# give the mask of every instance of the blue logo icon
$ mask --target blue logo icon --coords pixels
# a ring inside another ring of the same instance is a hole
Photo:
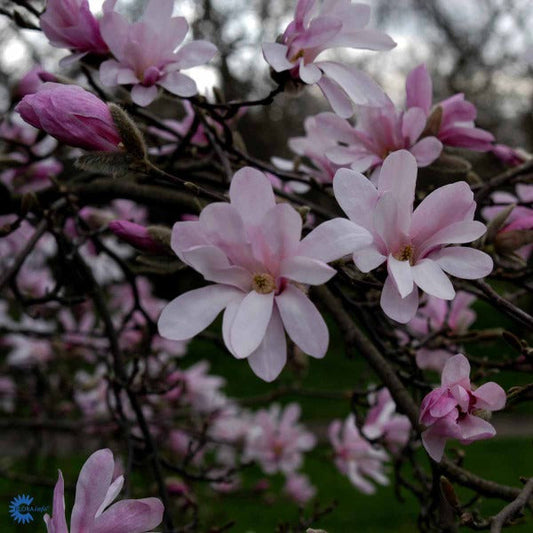
[[[33,521],[33,517],[30,511],[31,509],[31,504],[33,501],[33,497],[26,495],[19,495],[12,499],[10,503],[9,512],[14,521],[20,524],[25,524]]]

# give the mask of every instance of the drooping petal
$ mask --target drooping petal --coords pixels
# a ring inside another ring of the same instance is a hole
[[[233,177],[230,186],[229,194],[232,206],[237,210],[246,226],[250,225],[255,226],[259,224],[268,210],[275,206],[275,198],[271,184],[265,174],[251,167],[244,167],[236,172]]]
[[[173,71],[168,73],[157,83],[171,93],[184,98],[194,96],[197,92],[196,82],[188,76],[178,71]]]
[[[343,118],[350,118],[353,114],[353,107],[352,102],[344,90],[340,86],[338,83],[324,76],[323,76],[317,84],[328,101],[336,114]]]
[[[265,381],[270,382],[276,379],[285,365],[287,356],[287,349],[284,328],[278,310],[274,307],[264,338],[259,346],[247,359],[250,366],[256,375]]]
[[[407,323],[414,317],[418,308],[419,297],[418,299],[418,290],[413,290],[409,295],[402,299],[395,285],[390,276],[388,276],[385,282],[381,295],[380,303],[382,308],[386,315],[400,323]]]
[[[493,437],[496,433],[495,428],[487,421],[479,417],[467,414],[464,418],[459,421],[459,425],[461,432],[461,442],[467,444],[477,440],[487,439]]]
[[[280,275],[285,278],[301,283],[311,285],[319,285],[327,282],[336,274],[336,270],[323,262],[319,260],[301,256],[295,256],[282,260],[280,267]]]
[[[142,107],[148,106],[151,103],[157,98],[158,91],[156,85],[146,87],[140,84],[137,84],[132,87],[131,94],[132,101],[136,104]]]
[[[158,321],[158,331],[161,336],[173,340],[185,340],[193,337],[202,331],[212,323],[220,312],[228,305],[231,300],[242,294],[240,290],[232,287],[221,285],[212,285],[184,293],[173,300],[163,309]]]
[[[84,464],[80,472],[76,486],[76,492],[74,505],[72,511],[70,528],[72,532],[92,531],[96,513],[105,499],[108,490],[111,484],[114,468],[114,461],[112,452],[108,449],[102,449],[93,453]]]
[[[288,50],[287,46],[279,43],[262,43],[262,49],[263,55],[266,61],[276,72],[280,72],[291,69],[294,65],[287,59],[287,54]]]
[[[284,326],[289,336],[298,347],[302,349],[305,353],[317,358],[322,358],[326,353],[329,341],[329,333],[326,325],[322,317],[312,302],[300,290],[293,286],[289,285],[284,291],[275,298],[276,303]]]
[[[421,108],[428,114],[432,103],[432,81],[424,64],[421,64],[410,72],[407,77],[406,84],[406,108],[418,107]]]
[[[506,401],[506,395],[504,390],[497,384],[493,382],[488,382],[476,389],[473,393],[476,399],[475,408],[483,409],[491,411],[496,411],[504,408]]]
[[[91,533],[134,533],[144,533],[151,530],[159,525],[162,521],[164,509],[163,505],[158,498],[144,498],[146,499],[127,500],[123,500],[114,504],[95,520],[94,527],[90,529]]]
[[[300,59],[299,72],[300,79],[304,82],[308,84],[313,84],[318,82],[322,76],[322,72],[317,66],[312,63],[305,65],[303,59]]]
[[[296,255],[309,257],[326,263],[340,258],[372,243],[372,236],[366,229],[344,218],[337,218],[327,221],[319,225],[300,242],[295,253]]]
[[[417,286],[425,292],[435,297],[447,300],[452,300],[455,295],[455,291],[451,282],[436,262],[429,259],[423,259],[412,266],[412,274],[414,282]]]
[[[487,254],[479,250],[471,248],[453,246],[455,247],[447,247],[430,254],[427,256],[434,261],[447,273],[463,279],[478,279],[486,276],[490,274],[493,268],[493,262],[491,257]]]
[[[266,294],[261,294],[252,290],[241,302],[238,310],[233,320],[230,332],[230,340],[231,346],[237,358],[246,358],[257,348],[264,338],[266,330],[271,318],[274,300],[274,292]]]
[[[413,275],[409,261],[399,261],[391,254],[390,254],[387,261],[387,268],[389,275],[392,279],[397,289],[400,294],[401,298],[405,298],[407,296],[414,290]]]

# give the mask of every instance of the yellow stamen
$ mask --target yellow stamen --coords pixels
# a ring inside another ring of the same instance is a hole
[[[257,292],[261,294],[268,294],[272,292],[276,289],[276,283],[274,277],[267,273],[262,273],[258,274],[255,274],[252,281],[252,288]]]

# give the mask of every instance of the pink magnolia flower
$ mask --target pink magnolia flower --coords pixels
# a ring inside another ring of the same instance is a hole
[[[162,312],[158,324],[160,334],[168,339],[183,340],[195,336],[212,322],[222,309],[226,309],[222,325],[225,345],[236,358],[246,358],[255,374],[269,382],[278,376],[286,362],[285,330],[296,345],[313,357],[320,358],[325,355],[329,340],[327,327],[319,312],[307,297],[300,284],[317,285],[327,282],[336,271],[325,263],[342,257],[351,250],[367,245],[371,238],[366,230],[344,219],[332,219],[318,226],[301,241],[302,221],[300,214],[288,203],[276,204],[271,184],[264,174],[247,166],[236,173],[231,183],[229,194],[231,203],[213,203],[204,208],[198,221],[178,222],[173,227],[171,246],[179,258],[215,284],[188,292],[173,300]]]
[[[413,212],[413,208],[417,171],[416,160],[409,152],[402,150],[388,156],[380,171],[377,188],[363,175],[347,169],[337,171],[333,184],[335,196],[340,206],[353,222],[367,229],[372,233],[374,240],[370,246],[357,250],[353,255],[354,262],[361,271],[368,272],[386,262],[388,273],[381,296],[381,306],[386,315],[399,322],[406,323],[415,316],[419,303],[418,289],[438,298],[452,300],[455,296],[454,288],[446,273],[463,279],[477,279],[487,275],[492,271],[493,263],[491,257],[477,249],[447,245],[471,242],[485,233],[486,229],[482,223],[473,220],[476,204],[467,182],[458,182],[438,188],[426,197]]]
[[[46,71],[41,66],[37,65],[31,69],[21,78],[16,87],[16,95],[21,98],[28,94],[32,94],[36,92],[41,85],[45,82],[54,82],[58,80],[54,75]]]
[[[446,441],[450,438],[457,438],[461,444],[470,444],[474,441],[493,437],[496,433],[494,427],[481,416],[483,411],[494,411],[502,409],[505,405],[506,397],[504,390],[494,382],[489,382],[476,389],[472,388],[469,377],[470,371],[470,365],[467,358],[461,354],[457,354],[448,360],[444,367],[441,378],[441,386],[427,395],[421,403],[419,422],[428,428],[422,434],[422,442],[426,450],[432,459],[438,462],[442,458]]]
[[[291,402],[283,411],[278,404],[271,405],[269,410],[261,410],[257,412],[248,433],[242,460],[247,461],[253,460],[257,461],[265,473],[270,474],[278,472],[291,473],[298,469],[303,464],[303,453],[312,449],[316,443],[316,437],[297,422],[300,416],[301,410],[299,405]]]
[[[406,416],[396,413],[396,405],[387,388],[382,388],[380,391],[369,396],[369,401],[372,406],[369,410],[362,430],[364,435],[370,439],[382,439],[388,449],[395,453],[405,446],[409,439],[409,435],[411,427],[409,420]]]
[[[156,240],[148,227],[125,220],[113,220],[108,225],[108,229],[119,238],[142,251],[143,251],[153,254],[165,255],[168,249],[160,242]]]
[[[384,100],[384,94],[381,88],[367,75],[355,68],[334,61],[316,60],[325,50],[338,47],[375,50],[389,50],[397,44],[385,33],[374,30],[365,29],[370,19],[370,6],[358,3],[352,4],[350,0],[327,0],[319,4],[316,0],[299,0],[296,7],[295,19],[288,25],[278,43],[262,43],[263,56],[275,72],[288,72],[289,78],[310,85],[317,84],[336,113],[346,118],[353,114],[352,101],[361,105],[381,105]]]
[[[426,126],[426,114],[423,109],[416,107],[411,107],[405,111],[397,109],[387,96],[386,102],[380,107],[357,106],[357,122],[355,127],[339,117],[324,117],[328,123],[321,126],[329,129],[331,137],[336,141],[334,147],[327,149],[326,155],[333,163],[339,166],[349,166],[354,170],[361,172],[368,170],[379,170],[383,162],[390,153],[403,149],[407,150],[415,157],[418,167],[426,167],[439,157],[442,151],[442,143],[435,136],[425,135],[424,131]]]
[[[121,139],[112,119],[108,106],[93,94],[76,85],[65,85],[48,82],[40,87],[36,93],[25,96],[15,109],[25,121],[35,127],[45,131],[60,141],[70,145],[90,150],[111,151],[117,151]]]
[[[282,491],[291,499],[297,503],[303,505],[313,498],[316,494],[317,490],[310,482],[309,477],[303,474],[293,473],[288,476]]]
[[[174,51],[184,40],[189,28],[185,17],[171,17],[175,0],[150,0],[140,20],[135,23],[129,23],[118,13],[113,10],[117,0],[106,0],[103,8],[104,14],[101,24],[102,35],[115,58],[103,62],[100,68],[100,79],[104,85],[111,86],[129,84],[133,85],[131,95],[134,102],[141,106],[148,106],[157,96],[157,85],[180,97],[190,97],[197,93],[196,83],[189,77],[179,71],[207,63],[215,54],[217,50],[213,44],[203,40],[193,41],[182,46],[178,52]]]
[[[355,422],[355,417],[351,413],[343,424],[340,420],[335,420],[330,424],[328,432],[330,441],[334,449],[335,463],[340,472],[348,477],[352,484],[365,494],[375,494],[375,487],[370,481],[374,481],[382,485],[388,485],[388,480],[384,473],[384,464],[388,459],[387,453],[380,447],[374,447],[360,434]]]
[[[77,483],[75,500],[71,515],[70,528],[71,533],[89,532],[94,533],[146,533],[159,524],[162,520],[164,508],[160,500],[156,498],[133,499],[123,500],[109,506],[117,496],[122,488],[124,480],[122,475],[113,480],[115,464],[111,450],[107,449],[102,449],[95,452],[87,459],[80,472]],[[45,513],[44,518],[48,533],[69,533],[65,516],[64,481],[60,470],[59,476],[54,491],[52,517]]]
[[[514,149],[509,146],[502,144],[495,144],[491,147],[490,152],[500,160],[504,164],[512,167],[521,165],[526,162],[529,157],[523,150],[519,149]]]
[[[410,72],[407,78],[406,87],[407,97],[406,106],[408,110],[412,108],[422,109],[428,118],[432,116],[436,119],[434,124],[427,123],[433,134],[446,146],[460,147],[482,152],[490,150],[494,139],[493,135],[482,129],[475,127],[474,121],[477,114],[475,106],[470,102],[466,101],[462,93],[454,95],[432,106],[432,80],[423,63]]]
[[[98,21],[90,11],[88,0],[48,0],[45,12],[40,17],[41,28],[52,46],[71,49],[78,53],[73,55],[71,59],[77,59],[90,52],[98,54],[104,54],[108,53],[108,48],[101,35]]]

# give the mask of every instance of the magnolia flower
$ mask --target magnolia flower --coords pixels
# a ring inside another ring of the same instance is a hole
[[[316,495],[316,488],[310,482],[308,476],[296,473],[293,473],[288,476],[285,484],[283,488],[283,491],[286,495],[297,503],[302,505],[306,503]]]
[[[69,60],[79,59],[88,53],[104,54],[108,53],[108,48],[101,35],[98,21],[90,11],[88,0],[48,0],[45,11],[40,18],[40,26],[52,46],[74,50],[76,53],[71,56]]]
[[[168,339],[183,340],[193,337],[208,326],[222,310],[226,308],[222,326],[225,345],[236,358],[246,358],[255,374],[269,382],[278,376],[286,362],[285,330],[296,345],[313,357],[322,358],[326,352],[329,340],[327,327],[319,312],[307,297],[301,284],[317,285],[327,282],[336,272],[327,263],[370,243],[371,237],[367,231],[344,219],[332,219],[318,226],[301,241],[302,221],[300,214],[288,203],[276,204],[271,184],[264,174],[247,166],[236,173],[231,183],[229,194],[231,203],[213,203],[204,208],[198,221],[177,222],[173,227],[171,246],[180,259],[216,284],[187,292],[174,300],[162,311],[158,324],[160,334]]]
[[[207,63],[216,53],[216,47],[207,41],[199,40],[184,44],[177,53],[175,50],[184,40],[189,28],[185,17],[171,17],[175,0],[150,0],[140,20],[134,23],[129,23],[118,13],[113,10],[117,0],[106,0],[103,8],[104,14],[101,24],[102,35],[115,58],[103,62],[100,67],[100,78],[103,85],[110,86],[129,84],[133,85],[131,96],[133,101],[140,106],[147,106],[157,97],[157,84],[172,93],[182,97],[190,97],[197,93],[196,83],[189,77],[179,71]]]
[[[335,164],[339,166],[349,166],[354,170],[361,172],[368,170],[379,170],[385,159],[392,152],[403,149],[407,150],[415,157],[418,167],[426,167],[439,157],[442,151],[442,143],[435,136],[425,134],[426,122],[426,114],[422,108],[412,107],[404,111],[397,109],[388,97],[384,105],[377,107],[357,106],[357,122],[355,127],[341,117],[324,116],[321,126],[328,129],[331,139],[335,139],[335,146],[326,150],[326,156]]]
[[[313,448],[316,443],[316,437],[297,422],[301,412],[300,405],[291,402],[283,411],[278,404],[272,405],[269,410],[261,410],[257,412],[248,433],[242,459],[248,461],[253,460],[257,461],[265,473],[270,474],[278,472],[291,473],[298,469],[303,464],[303,453]]]
[[[33,126],[45,131],[63,143],[89,150],[110,151],[116,151],[121,140],[107,105],[93,94],[76,85],[65,85],[48,82],[42,85],[34,94],[26,95],[15,108],[24,120]]]
[[[46,81],[53,82],[57,80],[54,74],[50,73],[43,69],[40,65],[36,65],[23,76],[17,84],[15,90],[17,97],[21,98],[28,94],[32,94],[36,92],[41,85]]]
[[[396,413],[396,405],[387,388],[382,388],[380,391],[369,396],[369,401],[372,407],[369,410],[362,431],[365,436],[370,439],[382,439],[388,449],[395,453],[405,446],[409,439],[409,435],[411,427],[409,420],[406,416]]]
[[[350,0],[327,0],[319,4],[316,0],[299,0],[296,7],[294,20],[289,24],[278,42],[262,44],[264,58],[276,73],[288,71],[289,78],[311,85],[316,83],[322,91],[335,112],[341,116],[348,117],[353,114],[352,101],[361,105],[381,105],[384,101],[384,94],[381,88],[369,77],[357,69],[334,61],[316,60],[327,49],[342,47],[375,50],[389,50],[397,44],[387,35],[379,31],[365,29],[370,19],[370,7],[360,3],[352,4]]]
[[[414,317],[419,305],[418,289],[438,298],[452,300],[455,296],[454,288],[446,273],[463,279],[476,279],[486,276],[492,271],[493,263],[491,257],[477,249],[446,245],[471,242],[485,233],[486,229],[482,223],[473,220],[476,204],[471,190],[466,182],[458,182],[438,188],[428,195],[413,212],[413,206],[417,172],[416,160],[409,152],[402,150],[388,156],[384,162],[379,175],[377,188],[363,175],[347,169],[337,171],[333,184],[335,196],[340,206],[353,222],[367,229],[372,233],[374,240],[370,246],[357,250],[353,255],[354,262],[361,271],[368,272],[386,262],[388,273],[381,296],[381,306],[386,315],[399,322],[406,323]]]
[[[433,134],[446,146],[461,147],[482,152],[490,150],[494,139],[493,135],[482,129],[475,127],[474,121],[478,112],[474,105],[464,99],[464,94],[460,93],[452,96],[432,106],[432,80],[423,63],[410,72],[407,78],[406,87],[407,98],[406,105],[408,110],[414,108],[423,110],[428,118],[427,128],[428,134]]]
[[[494,428],[485,418],[484,411],[494,411],[502,409],[505,405],[506,397],[504,390],[494,382],[487,383],[476,389],[472,388],[469,377],[470,371],[470,365],[466,357],[460,353],[448,359],[444,367],[441,378],[441,386],[427,395],[422,402],[420,410],[420,423],[429,428],[422,433],[422,442],[426,450],[432,459],[438,462],[442,458],[446,441],[450,438],[457,438],[461,444],[469,444],[477,440],[492,438],[496,433]]]
[[[348,477],[352,484],[365,494],[373,494],[376,489],[369,479],[383,485],[388,485],[388,480],[384,473],[384,464],[388,459],[388,455],[382,448],[374,447],[360,434],[355,424],[355,418],[352,413],[343,423],[339,420],[335,420],[330,424],[328,432],[330,441],[334,449],[334,457],[335,463],[340,472]]]
[[[71,533],[89,532],[94,533],[145,533],[158,525],[162,520],[164,508],[160,500],[156,498],[134,499],[123,500],[109,506],[117,496],[122,488],[124,481],[124,477],[120,476],[113,480],[115,464],[111,450],[107,449],[102,449],[95,452],[87,459],[80,472],[77,483],[75,500],[71,515],[70,528]],[[61,470],[54,491],[52,517],[45,513],[44,518],[48,533],[68,533],[68,528],[65,516],[64,483]]]
[[[157,227],[148,227],[126,220],[114,220],[108,223],[108,228],[111,232],[122,240],[130,244],[140,250],[149,253],[159,255],[165,255],[168,249],[157,237]]]
[[[502,144],[495,144],[491,146],[490,152],[496,157],[504,164],[512,167],[521,165],[527,161],[531,156],[524,151],[520,149],[514,149],[509,146]]]

